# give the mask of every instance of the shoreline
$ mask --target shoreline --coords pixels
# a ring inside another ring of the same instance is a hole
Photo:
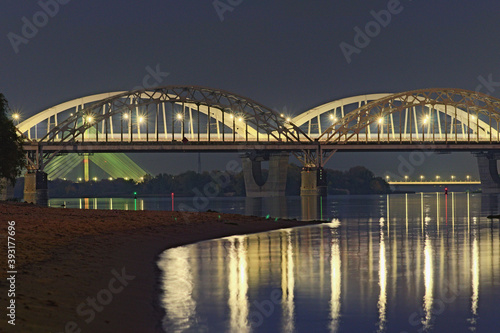
[[[156,265],[159,255],[167,249],[217,238],[311,225],[318,223],[279,219],[275,221],[259,217],[211,212],[193,213],[154,211],[88,210],[42,207],[21,203],[0,203],[0,214],[2,218],[2,235],[6,235],[7,221],[16,220],[16,261],[18,273],[16,279],[16,326],[7,327],[7,332],[79,332],[136,332],[162,332],[161,325],[164,315],[160,302],[160,270]],[[106,302],[102,307],[91,308],[88,297]],[[1,306],[5,309],[8,301],[6,292],[0,296]],[[119,288],[117,274],[123,278],[123,288]],[[5,274],[5,269],[0,273],[4,282]],[[6,245],[2,245],[2,252],[6,253]],[[111,293],[107,290],[119,290],[121,292]]]

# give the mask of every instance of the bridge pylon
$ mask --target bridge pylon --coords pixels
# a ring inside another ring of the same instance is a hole
[[[47,206],[48,204],[48,177],[47,173],[43,171],[44,161],[43,151],[39,143],[36,150],[27,153],[27,172],[25,173],[24,194],[24,202]]]
[[[497,163],[498,159],[500,159],[500,151],[486,151],[484,152],[473,153],[476,157],[478,162],[478,166],[479,174],[481,182],[482,193],[491,194],[496,193],[500,194],[500,177],[498,172]]]
[[[303,167],[301,173],[301,181],[300,196],[327,196],[327,174],[324,166],[328,160],[332,157],[336,150],[324,150],[319,143],[317,149],[313,150],[305,150],[300,153],[293,153],[303,164]]]
[[[253,152],[241,155],[245,183],[246,193],[246,197],[276,197],[285,196],[289,153],[283,152],[277,153]],[[265,180],[262,174],[261,163],[263,161],[269,161],[269,171],[267,179]]]

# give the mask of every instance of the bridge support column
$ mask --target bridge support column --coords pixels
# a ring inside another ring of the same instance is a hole
[[[246,192],[246,197],[272,197],[285,196],[289,153],[253,154],[249,153],[241,156],[242,161]],[[269,160],[269,173],[266,181],[264,180],[262,175],[261,162]]]
[[[14,188],[11,183],[10,181],[5,178],[0,178],[0,201],[4,201],[15,198],[14,197]]]
[[[497,161],[500,157],[500,154],[496,153],[488,152],[482,153],[475,153],[478,162],[478,166],[479,174],[481,182],[482,193],[500,193],[500,178],[497,167]]]
[[[30,170],[25,174],[24,197],[24,202],[31,203],[44,206],[48,205],[48,188],[47,173],[37,170]]]
[[[301,187],[300,192],[301,196],[327,196],[327,180],[326,173],[324,169],[320,167],[304,167],[301,172]]]

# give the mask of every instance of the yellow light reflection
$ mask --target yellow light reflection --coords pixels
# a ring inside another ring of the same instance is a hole
[[[341,261],[339,239],[336,230],[331,230],[332,234],[330,267],[331,285],[330,313],[330,332],[337,332],[339,325],[339,321],[341,305]]]
[[[378,332],[382,332],[385,331],[386,322],[387,292],[387,273],[386,256],[384,228],[384,218],[380,218],[380,236],[379,259],[379,284],[380,290],[378,304],[379,315]]]
[[[477,231],[473,232],[472,253],[472,269],[471,267],[472,279],[471,283],[472,285],[471,308],[471,312],[473,317],[470,321],[471,324],[476,324],[476,318],[475,318],[478,314],[479,292],[479,279],[480,275],[479,254],[479,247],[478,242]]]
[[[163,285],[164,293],[162,297],[162,301],[166,314],[162,327],[167,331],[174,331],[179,332],[191,329],[192,325],[196,324],[196,303],[192,296],[193,292],[193,276],[190,269],[191,265],[189,261],[190,254],[189,247],[178,247],[165,252],[160,261],[159,265],[163,270]]]
[[[424,313],[425,315],[423,323],[424,328],[426,329],[430,328],[432,316],[432,308],[434,299],[433,290],[434,286],[433,273],[432,246],[430,238],[426,238],[424,248],[424,263],[425,267],[424,270],[425,292],[424,299]]]
[[[250,326],[248,321],[249,305],[247,296],[248,288],[247,249],[244,241],[246,237],[232,237],[228,239],[230,243],[229,252],[229,279],[228,283],[229,293],[228,305],[230,310],[230,327],[229,331],[234,332],[250,332]]]
[[[291,238],[291,230],[286,230],[281,234],[286,237],[286,247],[283,246],[281,265],[282,267],[282,273],[281,275],[282,279],[281,283],[282,291],[282,314],[283,318],[282,325],[282,331],[287,332],[291,332],[295,331],[295,319],[294,290],[295,284],[294,273],[293,248]]]

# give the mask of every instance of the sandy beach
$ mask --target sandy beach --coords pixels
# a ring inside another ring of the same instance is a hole
[[[245,234],[304,225],[300,222],[259,218],[212,212],[202,213],[190,213],[155,211],[86,210],[42,207],[18,203],[0,203],[2,250],[4,257],[2,261],[0,305],[4,312],[9,304],[7,273],[7,229],[9,221],[15,221],[15,246],[16,254],[15,299],[16,309],[15,326],[8,325],[5,312],[0,327],[2,332],[161,332],[161,320],[164,313],[159,304],[159,271],[156,265],[157,256],[166,249],[199,241],[239,234]]]

